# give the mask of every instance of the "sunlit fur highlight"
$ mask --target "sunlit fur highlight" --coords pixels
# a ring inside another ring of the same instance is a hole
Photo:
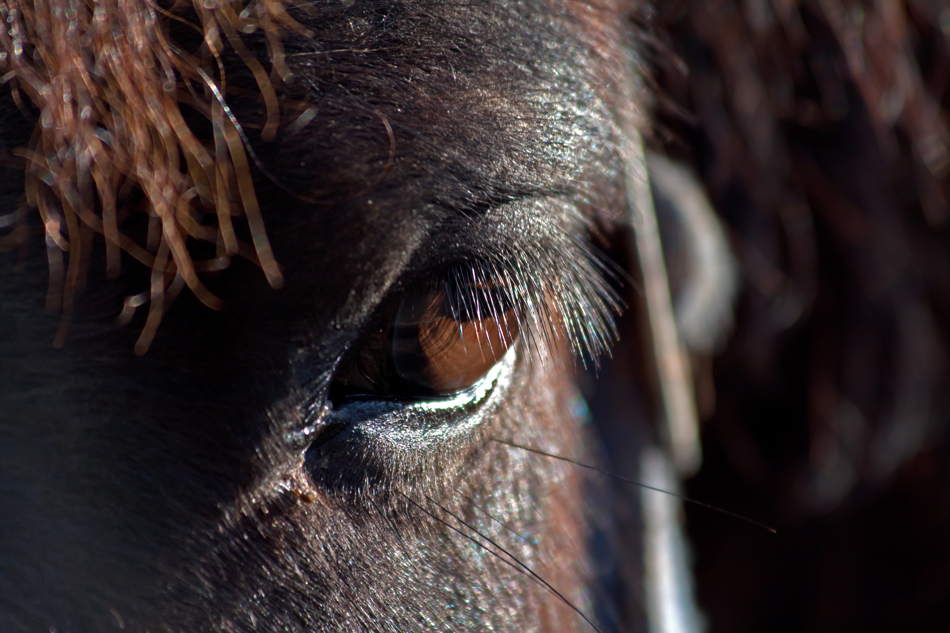
[[[200,282],[200,272],[225,268],[231,256],[239,255],[258,262],[273,287],[282,285],[282,277],[266,237],[250,175],[246,136],[227,105],[228,86],[221,55],[230,46],[253,74],[267,109],[261,135],[266,140],[274,138],[281,116],[274,84],[291,78],[283,59],[281,32],[287,29],[307,34],[289,15],[279,0],[255,0],[245,6],[240,0],[182,0],[165,9],[147,0],[0,0],[0,13],[9,27],[0,31],[2,81],[9,82],[14,98],[22,108],[24,94],[40,114],[28,148],[17,150],[25,173],[25,206],[38,209],[44,223],[50,265],[49,310],[62,310],[63,318],[55,344],[63,345],[76,295],[82,288],[95,233],[104,236],[108,275],[118,276],[121,250],[152,269],[150,290],[126,301],[125,317],[147,300],[150,304],[148,318],[135,350],[145,352],[168,305],[185,284],[210,308],[221,304]],[[168,26],[186,7],[201,23],[190,25],[203,35],[202,49],[193,53],[181,50],[168,36]],[[213,145],[197,139],[183,118],[179,104],[187,104],[210,119],[214,132]],[[138,243],[121,231],[127,214],[142,212],[150,216],[147,244]],[[262,30],[270,53],[270,73],[246,48],[241,35]],[[189,239],[215,243],[216,257],[196,261],[188,248]],[[254,244],[242,244],[236,236],[232,217],[244,216]],[[148,203],[139,209],[125,208],[129,193],[138,187]],[[199,208],[214,210],[216,224],[201,224],[194,211]],[[26,230],[17,230],[4,246],[9,248],[25,240]]]

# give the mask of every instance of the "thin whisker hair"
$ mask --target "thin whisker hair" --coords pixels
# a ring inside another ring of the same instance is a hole
[[[527,544],[536,545],[536,541],[525,536],[515,530],[499,519],[495,517],[486,509],[480,505],[471,497],[463,493],[455,487],[452,487],[453,490],[470,503],[474,507],[482,512],[487,518],[496,523],[523,542]]]
[[[576,607],[556,590],[536,575],[532,576],[533,572],[513,557],[514,562],[503,557],[496,551],[488,547],[470,535],[465,533],[428,510],[404,493],[396,491],[412,505],[440,524],[448,528],[510,567],[520,574],[524,575],[553,593],[558,598],[581,616],[599,633],[603,633]],[[477,534],[490,541],[476,530],[470,527]],[[504,548],[499,548],[507,554]],[[448,512],[443,507],[443,511]]]
[[[495,438],[491,438],[494,442],[542,456],[566,462],[576,466],[590,470],[615,480],[630,484],[645,489],[664,494],[681,500],[743,521],[772,533],[776,535],[777,529],[743,515],[691,498],[621,476],[567,457],[557,455],[537,449],[521,445],[508,441]]]
[[[579,608],[570,601],[560,592],[506,549],[440,504],[426,494],[426,499],[431,503],[508,556],[514,563],[508,561],[470,536],[465,534],[453,526],[429,513],[432,516],[444,524],[495,555],[501,560],[512,566],[516,569],[520,568],[554,595],[577,614],[598,633],[603,633],[599,627]]]

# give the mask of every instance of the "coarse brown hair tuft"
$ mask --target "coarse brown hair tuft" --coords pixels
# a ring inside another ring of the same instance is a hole
[[[281,0],[179,0],[164,8],[151,0],[0,0],[0,11],[6,27],[0,30],[0,70],[17,104],[22,107],[24,93],[40,115],[28,147],[14,150],[25,172],[25,199],[14,232],[0,239],[0,248],[7,249],[25,241],[25,209],[37,208],[44,224],[50,268],[47,308],[63,314],[55,345],[64,344],[75,299],[84,282],[95,233],[104,237],[107,274],[118,275],[122,250],[151,269],[150,290],[127,299],[119,322],[130,319],[136,307],[149,302],[149,314],[134,351],[145,353],[169,304],[186,284],[204,304],[217,309],[221,301],[205,288],[198,274],[227,267],[231,256],[240,255],[258,263],[272,286],[279,287],[283,280],[266,235],[250,175],[246,136],[224,99],[228,91],[222,58],[227,47],[239,57],[254,77],[267,109],[261,135],[266,141],[275,137],[280,115],[275,83],[291,77],[282,52],[282,32],[309,33],[289,15]],[[122,232],[123,220],[138,209],[126,208],[129,195],[137,186],[145,197],[149,230],[143,245]],[[172,22],[192,27],[201,35],[202,44],[197,52],[182,51],[168,35]],[[182,103],[209,117],[214,141],[199,141],[182,115]],[[241,36],[261,30],[269,53],[271,72],[248,50]],[[190,239],[215,244],[216,256],[196,261],[188,246]],[[237,238],[232,217],[245,217],[253,245],[244,244]],[[212,225],[202,224],[195,211],[198,206],[214,210]]]

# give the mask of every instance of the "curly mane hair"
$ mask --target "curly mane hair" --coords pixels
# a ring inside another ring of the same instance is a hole
[[[234,254],[257,262],[273,287],[282,285],[282,276],[266,236],[250,173],[247,136],[225,101],[229,90],[222,57],[226,50],[240,58],[253,76],[267,109],[261,137],[273,140],[281,118],[275,84],[288,81],[291,73],[284,61],[281,36],[287,30],[308,34],[289,14],[280,0],[176,0],[166,7],[148,0],[0,0],[0,14],[9,27],[0,31],[0,69],[18,107],[26,110],[23,95],[31,102],[37,121],[28,147],[15,150],[15,158],[25,171],[25,198],[12,233],[0,238],[0,248],[9,249],[26,240],[25,209],[37,208],[44,224],[50,265],[48,308],[64,314],[55,344],[63,345],[75,299],[83,284],[95,233],[104,237],[108,275],[119,274],[121,250],[151,269],[150,290],[127,299],[119,321],[128,321],[136,307],[149,303],[148,317],[135,349],[144,354],[168,305],[185,285],[207,306],[217,308],[221,302],[200,282],[201,272],[225,268]],[[208,118],[213,130],[213,142],[197,138],[179,107],[184,104]],[[132,213],[148,213],[148,238],[134,239],[123,231],[124,220]],[[270,71],[251,53],[241,37],[262,31],[269,55]],[[186,51],[169,35],[171,25],[193,31],[200,36],[198,50]],[[188,242],[196,240],[214,244],[214,257],[195,258]],[[250,232],[252,244],[241,243],[236,234],[233,220],[242,216]],[[129,204],[131,191],[141,190],[146,204]],[[200,207],[212,211],[198,217]],[[206,214],[212,224],[201,223]]]

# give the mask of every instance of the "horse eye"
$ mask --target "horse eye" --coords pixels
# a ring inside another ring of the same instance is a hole
[[[423,284],[408,292],[384,314],[379,326],[363,340],[337,375],[335,387],[338,395],[351,396],[368,395],[394,397],[433,397],[449,395],[469,388],[485,375],[508,351],[519,334],[517,313],[506,293],[499,288],[479,283],[462,284],[445,282]]]

